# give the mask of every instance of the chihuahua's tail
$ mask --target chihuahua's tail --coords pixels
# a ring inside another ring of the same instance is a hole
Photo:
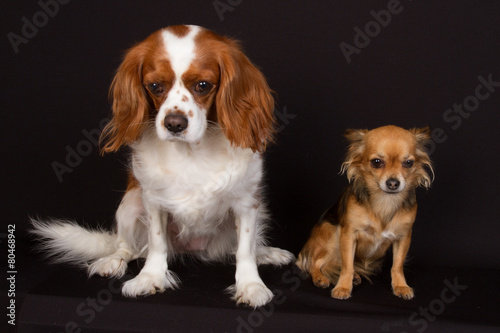
[[[31,219],[32,228],[29,232],[38,238],[39,244],[38,249],[42,251],[46,256],[54,262],[61,263],[67,263],[79,266],[87,266],[89,262],[111,254],[116,251],[115,243],[117,238],[116,234],[101,229],[95,230],[91,230],[80,226],[74,222],[63,220],[55,220],[43,221]]]

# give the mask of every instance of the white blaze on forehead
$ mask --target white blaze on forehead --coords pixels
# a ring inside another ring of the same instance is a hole
[[[195,56],[195,44],[194,37],[199,33],[200,28],[196,26],[189,26],[189,33],[182,37],[179,37],[172,33],[168,30],[164,30],[162,33],[165,49],[173,71],[174,71],[177,80],[181,77],[183,73],[187,71]]]
[[[170,63],[171,68],[175,76],[170,89],[166,98],[160,107],[155,122],[157,135],[162,140],[178,140],[190,143],[194,143],[200,140],[203,136],[207,127],[206,110],[192,100],[193,99],[184,97],[192,95],[189,88],[182,81],[182,77],[189,69],[196,56],[196,47],[195,38],[202,29],[197,26],[187,26],[187,29],[180,29],[181,33],[188,32],[181,37],[168,29],[162,31],[161,36],[166,57]],[[182,115],[192,114],[189,119],[188,125],[186,129],[179,133],[173,133],[166,128],[164,122],[167,115],[180,113]]]

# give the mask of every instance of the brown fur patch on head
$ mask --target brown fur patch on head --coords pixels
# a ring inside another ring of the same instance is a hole
[[[191,29],[189,26],[183,25],[176,25],[166,28],[166,29],[179,38],[181,38],[187,35]]]

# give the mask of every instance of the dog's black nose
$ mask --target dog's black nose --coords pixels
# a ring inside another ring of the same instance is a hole
[[[394,178],[389,178],[386,182],[387,188],[390,190],[396,190],[398,189],[400,185],[400,181]]]
[[[179,133],[183,131],[187,128],[188,124],[188,119],[185,117],[181,115],[169,115],[165,117],[164,124],[165,128],[170,132],[175,133]]]

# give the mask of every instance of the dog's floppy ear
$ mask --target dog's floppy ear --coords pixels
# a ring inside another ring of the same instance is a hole
[[[420,174],[419,185],[424,187],[429,188],[434,179],[434,170],[429,156],[428,155],[428,146],[431,140],[431,132],[429,127],[422,128],[414,128],[409,131],[414,135],[416,142],[416,158],[417,162],[423,164],[422,173]]]
[[[274,100],[264,75],[250,61],[244,54],[237,43],[224,37],[218,50],[219,64],[221,75],[219,89],[216,97],[217,117],[224,133],[231,143],[242,148],[250,148],[254,151],[262,151],[266,149],[266,144],[273,141],[275,119],[274,114]]]
[[[348,178],[349,182],[356,178],[358,171],[358,164],[360,163],[359,159],[364,151],[365,145],[365,136],[369,131],[365,129],[347,129],[344,135],[349,142],[348,150],[344,161],[341,168],[341,174],[346,173]]]
[[[100,140],[102,147],[102,153],[113,152],[118,150],[121,146],[132,143],[137,140],[142,133],[149,116],[149,104],[142,83],[142,67],[147,49],[146,42],[142,42],[129,50],[126,54],[122,63],[119,67],[113,80],[111,85],[109,94],[112,104],[113,117],[103,130]]]

